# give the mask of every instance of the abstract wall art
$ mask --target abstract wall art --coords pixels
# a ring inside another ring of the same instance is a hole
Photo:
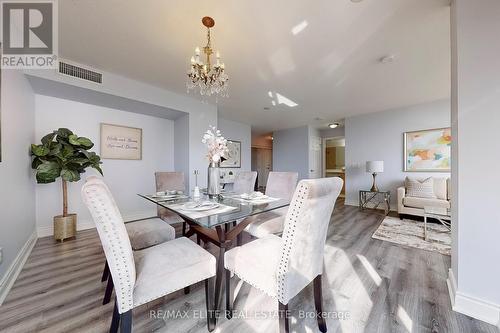
[[[225,157],[226,159],[220,163],[220,167],[223,168],[241,168],[241,142],[239,141],[228,140],[227,144],[228,150],[228,152]]]
[[[451,128],[434,129],[406,132],[404,134],[404,171],[411,172],[450,172],[451,160]]]

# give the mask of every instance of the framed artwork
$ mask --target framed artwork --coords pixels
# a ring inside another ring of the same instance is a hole
[[[142,160],[142,129],[124,126],[102,123],[101,122],[100,131],[100,152],[101,158],[106,159],[135,160]]]
[[[229,150],[225,160],[224,161],[220,163],[220,167],[225,168],[241,168],[241,142],[239,141],[234,141],[228,140],[227,145]]]
[[[451,160],[451,128],[440,128],[409,132],[404,132],[404,171],[409,172],[450,172]]]

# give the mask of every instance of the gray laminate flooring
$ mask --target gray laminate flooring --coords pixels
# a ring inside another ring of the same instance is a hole
[[[450,257],[436,253],[404,247],[370,238],[384,217],[380,213],[368,210],[361,212],[355,208],[338,203],[328,233],[325,256],[325,270],[323,284],[324,308],[328,313],[328,332],[499,332],[497,328],[452,311],[446,284],[447,273],[450,265]],[[105,285],[100,279],[104,263],[104,257],[96,230],[79,231],[76,239],[60,244],[49,237],[39,239],[19,277],[0,310],[0,332],[107,332],[111,317],[113,304],[101,305]],[[205,305],[204,290],[202,284],[193,286],[189,295],[178,292],[134,310],[134,332],[207,332],[204,314]],[[274,316],[277,303],[257,290],[233,277],[233,284],[239,291],[235,300],[236,318],[219,320],[215,332],[278,332],[277,320]],[[291,327],[292,332],[318,332],[315,319],[310,316],[314,311],[312,288],[308,287],[290,302],[289,308],[292,312]],[[208,246],[211,252],[216,253],[216,247]]]

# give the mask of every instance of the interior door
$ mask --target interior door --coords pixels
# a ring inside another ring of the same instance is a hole
[[[272,169],[272,149],[256,148],[252,148],[252,170],[257,171],[258,175],[258,187],[266,186],[269,173]]]
[[[320,178],[322,174],[322,151],[321,146],[322,148],[321,138],[312,136],[310,137],[309,152],[309,178]]]

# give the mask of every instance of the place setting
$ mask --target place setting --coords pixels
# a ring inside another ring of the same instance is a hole
[[[280,198],[276,198],[268,196],[263,193],[258,191],[256,191],[249,193],[235,194],[227,196],[233,199],[249,204],[264,204],[280,200]]]
[[[209,200],[205,200],[201,199],[199,200],[190,201],[182,203],[178,203],[167,206],[172,210],[177,211],[182,214],[189,217],[189,218],[196,219],[217,214],[227,213],[237,209],[237,207],[229,206],[215,201]]]
[[[185,195],[183,191],[172,190],[168,191],[159,191],[152,195],[150,195],[151,198],[157,202],[162,202],[171,201],[188,198],[189,197]]]

